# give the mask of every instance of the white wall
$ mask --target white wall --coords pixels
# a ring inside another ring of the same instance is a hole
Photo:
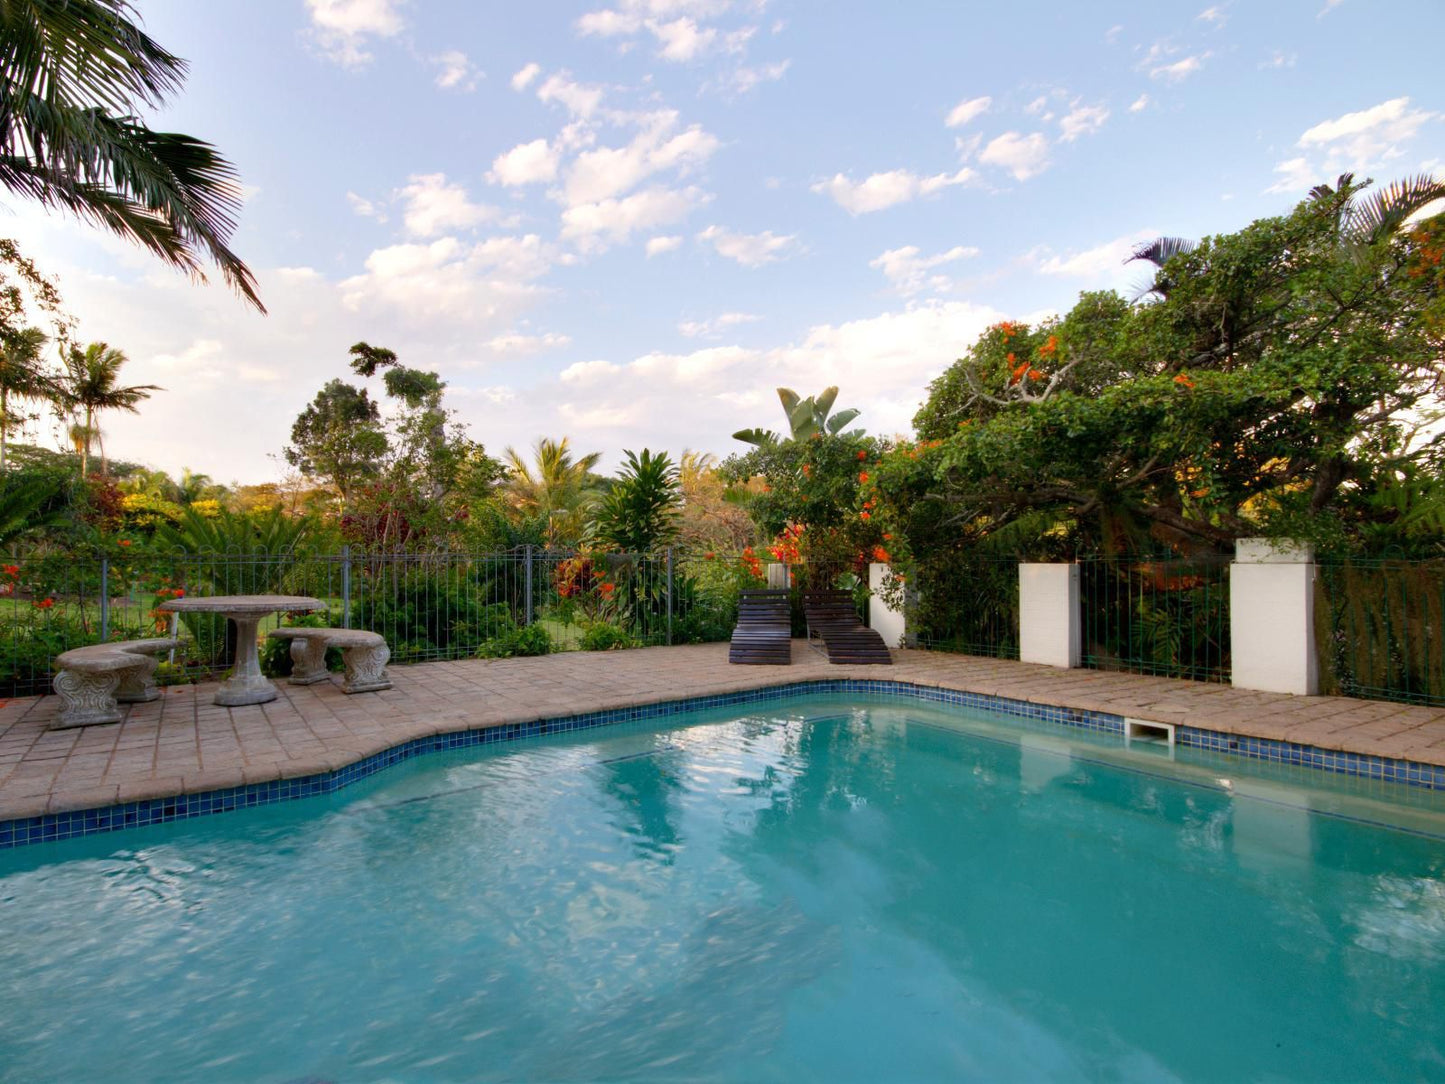
[[[874,596],[869,600],[869,625],[881,635],[888,647],[902,647],[906,630],[904,612],[889,607],[878,593],[882,587],[890,571],[890,565],[883,563],[869,563],[869,587]]]
[[[1318,666],[1314,635],[1314,591],[1315,569],[1312,548],[1306,544],[1243,538],[1236,543],[1236,558],[1230,569],[1230,599],[1232,684],[1237,687],[1264,691],[1311,695],[1318,693]]]
[[[1081,634],[1078,565],[1071,563],[1021,563],[1019,567],[1020,587],[1020,657],[1022,661],[1046,664],[1065,668],[1078,667],[1081,656]]]

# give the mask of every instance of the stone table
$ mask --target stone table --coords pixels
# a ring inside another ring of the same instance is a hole
[[[215,704],[229,707],[259,704],[274,700],[280,695],[275,685],[262,675],[259,663],[257,628],[261,620],[270,613],[325,610],[327,605],[312,597],[276,595],[237,595],[231,596],[187,597],[170,600],[161,604],[159,610],[178,613],[199,612],[223,614],[236,625],[236,652],[232,675],[220,685],[215,698]]]

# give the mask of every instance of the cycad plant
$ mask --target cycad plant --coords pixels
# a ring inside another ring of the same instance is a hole
[[[242,202],[236,171],[211,145],[184,134],[152,131],[137,118],[147,109],[159,108],[183,85],[187,64],[141,31],[126,0],[5,0],[0,3],[0,182],[10,191],[71,212],[142,245],[166,261],[199,277],[202,255],[216,263],[227,283],[263,312],[252,273],[228,246]]]

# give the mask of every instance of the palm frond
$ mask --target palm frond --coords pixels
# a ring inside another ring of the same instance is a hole
[[[1125,263],[1143,259],[1161,268],[1174,256],[1193,252],[1198,246],[1198,242],[1190,239],[1168,236],[1157,238],[1152,241],[1136,245],[1131,256]]]
[[[1431,203],[1445,198],[1445,184],[1426,174],[1401,179],[1374,191],[1366,198],[1353,202],[1343,228],[1348,240],[1361,244],[1372,244],[1396,232],[1403,223],[1417,212]]]

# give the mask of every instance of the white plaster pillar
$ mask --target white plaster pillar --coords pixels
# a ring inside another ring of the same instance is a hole
[[[1315,569],[1313,549],[1309,543],[1263,539],[1239,539],[1236,544],[1236,555],[1230,569],[1231,681],[1235,687],[1264,691],[1311,695],[1318,693],[1318,665],[1314,632],[1314,589]]]
[[[1079,667],[1081,656],[1080,578],[1078,565],[1073,563],[1019,563],[1020,588],[1020,661],[1039,663],[1065,668]]]
[[[891,570],[888,564],[875,562],[869,564],[869,587],[872,594],[868,607],[870,627],[879,633],[889,647],[903,646],[906,629],[905,617],[902,609],[892,609],[879,594]]]

